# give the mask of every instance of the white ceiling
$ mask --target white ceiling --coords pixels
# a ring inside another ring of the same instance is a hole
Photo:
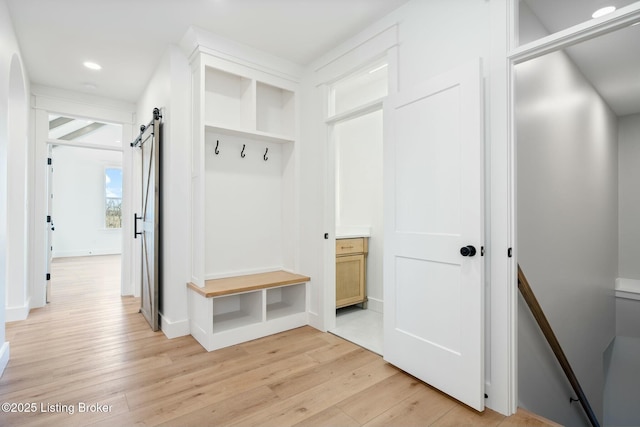
[[[32,83],[103,96],[133,102],[137,100],[169,43],[178,43],[191,25],[254,47],[304,66],[409,0],[7,0],[28,73]],[[102,65],[103,69],[97,72],[86,69],[81,64],[89,59]],[[96,85],[92,89],[85,85]]]
[[[635,25],[568,48],[566,51],[573,61],[618,116],[640,113],[640,25]],[[633,0],[524,0],[551,34],[591,19],[591,13],[604,6],[615,5],[618,9],[638,2]]]
[[[6,0],[8,4],[31,83],[93,94],[131,102],[137,100],[168,45],[179,42],[191,24],[302,65],[307,64],[409,0]],[[568,53],[617,114],[622,115],[640,112],[640,25],[568,49]],[[524,0],[551,33],[587,20],[596,8],[609,4],[620,7],[636,2],[629,0]],[[104,68],[96,73],[81,66],[86,59],[100,63]]]

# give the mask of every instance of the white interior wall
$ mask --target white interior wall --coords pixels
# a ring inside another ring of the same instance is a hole
[[[52,235],[53,243],[53,258],[62,257],[116,254],[122,253],[122,229],[106,229],[105,224],[105,168],[110,167],[122,168],[122,152],[63,146],[53,146],[53,199],[52,216],[55,229]]]
[[[618,277],[635,280],[640,280],[640,244],[640,221],[640,193],[637,188],[640,181],[640,114],[634,114],[620,117],[618,121],[619,179],[619,244]],[[640,301],[631,299],[616,298],[616,336],[633,337],[640,338]]]
[[[6,341],[5,324],[7,320],[7,297],[12,294],[28,298],[28,273],[19,274],[19,283],[9,283],[7,264],[10,259],[14,259],[20,272],[27,264],[27,259],[21,261],[22,253],[27,249],[29,238],[23,234],[28,227],[26,223],[30,207],[26,192],[28,185],[26,173],[29,157],[32,153],[26,145],[28,138],[28,111],[20,111],[28,105],[29,83],[28,78],[22,68],[20,50],[5,0],[0,0],[0,70],[0,376],[9,360],[9,342]],[[22,188],[19,199],[24,201],[15,207],[21,209],[19,217],[23,219],[16,224],[16,218],[9,210],[8,186],[11,182]],[[19,158],[22,163],[18,175],[10,176],[8,154],[17,148],[26,152]],[[25,239],[23,243],[15,248],[8,245],[10,240],[8,233],[11,229],[18,233],[16,237]],[[18,176],[22,177],[23,182],[19,181]],[[19,143],[17,147],[10,146]]]
[[[619,216],[619,258],[618,271],[619,277],[640,280],[640,231],[640,191],[638,191],[638,183],[640,179],[640,114],[619,117]]]
[[[205,203],[206,232],[205,245],[205,270],[206,278],[223,277],[281,269],[283,265],[283,188],[282,169],[284,164],[282,145],[275,143],[247,143],[246,139],[222,135],[208,134],[205,149],[205,185],[208,197]],[[220,140],[219,155],[214,154],[215,140]],[[263,161],[263,156],[268,146],[268,161]],[[245,158],[240,156],[244,144]]]
[[[382,109],[338,124],[334,128],[336,152],[336,190],[337,196],[336,227],[368,227],[371,231],[367,261],[367,295],[370,301],[369,309],[382,312],[383,293],[382,282],[383,244],[382,166],[383,118]]]
[[[153,108],[160,108],[163,114],[162,172],[162,219],[163,259],[171,261],[162,263],[162,279],[161,300],[159,309],[161,317],[161,329],[167,337],[172,338],[189,334],[186,284],[191,276],[191,230],[190,217],[191,195],[189,190],[191,186],[191,118],[191,71],[187,58],[177,46],[171,44],[165,53],[137,104],[137,119],[140,124],[147,124],[152,118]],[[136,185],[134,197],[134,212],[140,212],[140,188]],[[134,166],[138,169],[133,181],[140,179],[139,156],[134,155]],[[134,255],[138,257],[141,249],[137,246]],[[140,266],[140,259],[136,257],[134,264]]]
[[[12,249],[6,253],[6,267],[7,289],[6,295],[7,321],[20,320],[27,318],[29,307],[28,266],[28,217],[24,214],[29,211],[28,184],[27,173],[29,160],[28,127],[28,98],[25,93],[26,88],[19,56],[14,55],[11,62],[9,89],[8,118],[8,134],[7,159],[11,159],[7,165],[7,218],[7,247]]]
[[[575,66],[563,52],[557,52],[520,64],[516,67],[517,189],[518,259],[598,418],[603,419],[603,354],[615,335],[615,308],[612,296],[618,261],[618,179],[617,118]],[[518,309],[518,382],[520,406],[565,425],[583,425],[585,417],[579,404],[569,404],[573,392],[528,308],[520,297]],[[526,28],[538,30],[543,36],[544,30],[532,21]]]

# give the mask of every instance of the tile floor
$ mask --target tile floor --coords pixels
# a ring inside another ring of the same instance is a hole
[[[369,309],[363,309],[358,306],[351,306],[343,308],[337,310],[336,317],[336,328],[330,332],[340,337],[350,341],[377,354],[382,355],[383,343],[383,314]]]

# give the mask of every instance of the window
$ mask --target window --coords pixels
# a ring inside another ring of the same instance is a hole
[[[105,227],[109,229],[118,229],[122,227],[122,168],[105,168]]]

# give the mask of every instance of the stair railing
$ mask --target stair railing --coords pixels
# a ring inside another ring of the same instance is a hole
[[[582,389],[576,376],[573,371],[569,362],[544,313],[519,265],[518,266],[518,287],[545,337],[578,398],[578,400],[583,408],[593,427],[600,427],[599,423],[591,407],[587,398]],[[576,400],[570,397],[571,402]]]

